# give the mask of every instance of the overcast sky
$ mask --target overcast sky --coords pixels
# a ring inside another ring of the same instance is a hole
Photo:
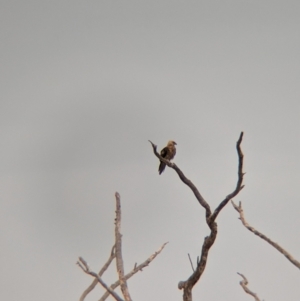
[[[274,239],[300,260],[300,206],[299,189],[300,160],[300,1],[249,1],[245,0],[199,1],[132,1],[2,0],[0,14],[0,106],[0,192],[0,229],[1,300],[46,301],[77,300],[92,280],[76,266],[77,256],[83,256],[94,271],[98,271],[107,259],[114,240],[115,190],[121,194],[123,220],[122,227],[125,270],[130,271],[135,263],[142,262],[165,242],[170,242],[152,264],[128,282],[133,300],[182,300],[182,292],[177,289],[178,282],[187,279],[192,272],[187,253],[195,261],[200,252],[204,237],[209,233],[204,213],[187,186],[181,183],[175,172],[168,168],[160,177],[157,172],[158,162],[147,139],[157,144],[160,150],[171,139],[177,142],[176,163],[198,188],[213,209],[235,188],[237,177],[237,159],[235,144],[242,130],[245,134],[242,146],[245,156],[245,188],[234,201],[242,201],[248,222]],[[249,300],[240,287],[237,271],[248,277],[250,288],[265,300],[300,300],[299,271],[274,249],[242,227],[236,212],[229,203],[218,217],[219,234],[210,252],[206,270],[193,292],[195,300]],[[117,276],[113,265],[103,280],[110,284]],[[98,300],[104,291],[100,287],[85,300]]]

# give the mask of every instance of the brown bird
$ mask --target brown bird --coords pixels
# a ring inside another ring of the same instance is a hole
[[[177,145],[177,143],[171,140],[170,140],[167,145],[167,146],[162,149],[160,154],[161,154],[162,157],[168,160],[172,160],[174,157],[176,153],[176,150],[175,145]],[[159,169],[158,170],[160,175],[163,172],[166,166],[166,164],[164,162],[160,161]]]

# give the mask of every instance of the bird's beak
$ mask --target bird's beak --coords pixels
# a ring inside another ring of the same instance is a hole
[[[173,140],[174,145],[176,145],[178,144],[174,141]]]

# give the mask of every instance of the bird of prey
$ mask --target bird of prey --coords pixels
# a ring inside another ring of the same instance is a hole
[[[177,145],[177,143],[171,140],[170,140],[167,145],[167,146],[162,149],[160,154],[161,154],[162,157],[168,160],[172,160],[174,157],[176,153],[176,150],[175,145]],[[160,161],[159,169],[158,170],[160,175],[163,172],[166,166],[166,164],[164,162]]]

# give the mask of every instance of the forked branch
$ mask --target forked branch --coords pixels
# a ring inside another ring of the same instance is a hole
[[[159,160],[163,162],[169,167],[175,170],[183,183],[190,187],[201,206],[205,208],[205,212],[206,220],[208,226],[211,230],[209,236],[205,237],[204,242],[202,248],[200,260],[197,260],[197,265],[191,276],[185,281],[180,281],[178,285],[178,289],[183,289],[183,301],[192,301],[192,291],[193,287],[199,280],[205,269],[207,261],[209,251],[215,240],[217,235],[217,224],[215,221],[217,217],[220,212],[232,198],[234,198],[243,188],[243,175],[244,177],[243,168],[243,154],[241,149],[241,145],[243,137],[243,133],[242,131],[236,145],[238,156],[238,178],[236,187],[233,192],[226,196],[226,197],[219,205],[212,214],[209,204],[205,200],[200,193],[194,184],[188,179],[186,177],[176,164],[170,162],[162,157],[157,151],[157,146],[149,140],[152,146],[154,154]]]
[[[232,204],[235,210],[239,213],[241,222],[247,229],[267,242],[271,245],[281,253],[294,265],[298,268],[300,269],[300,262],[298,261],[277,243],[272,241],[272,240],[260,232],[250,225],[249,225],[245,219],[241,201],[240,203],[239,201],[239,206],[237,206],[232,200]]]

